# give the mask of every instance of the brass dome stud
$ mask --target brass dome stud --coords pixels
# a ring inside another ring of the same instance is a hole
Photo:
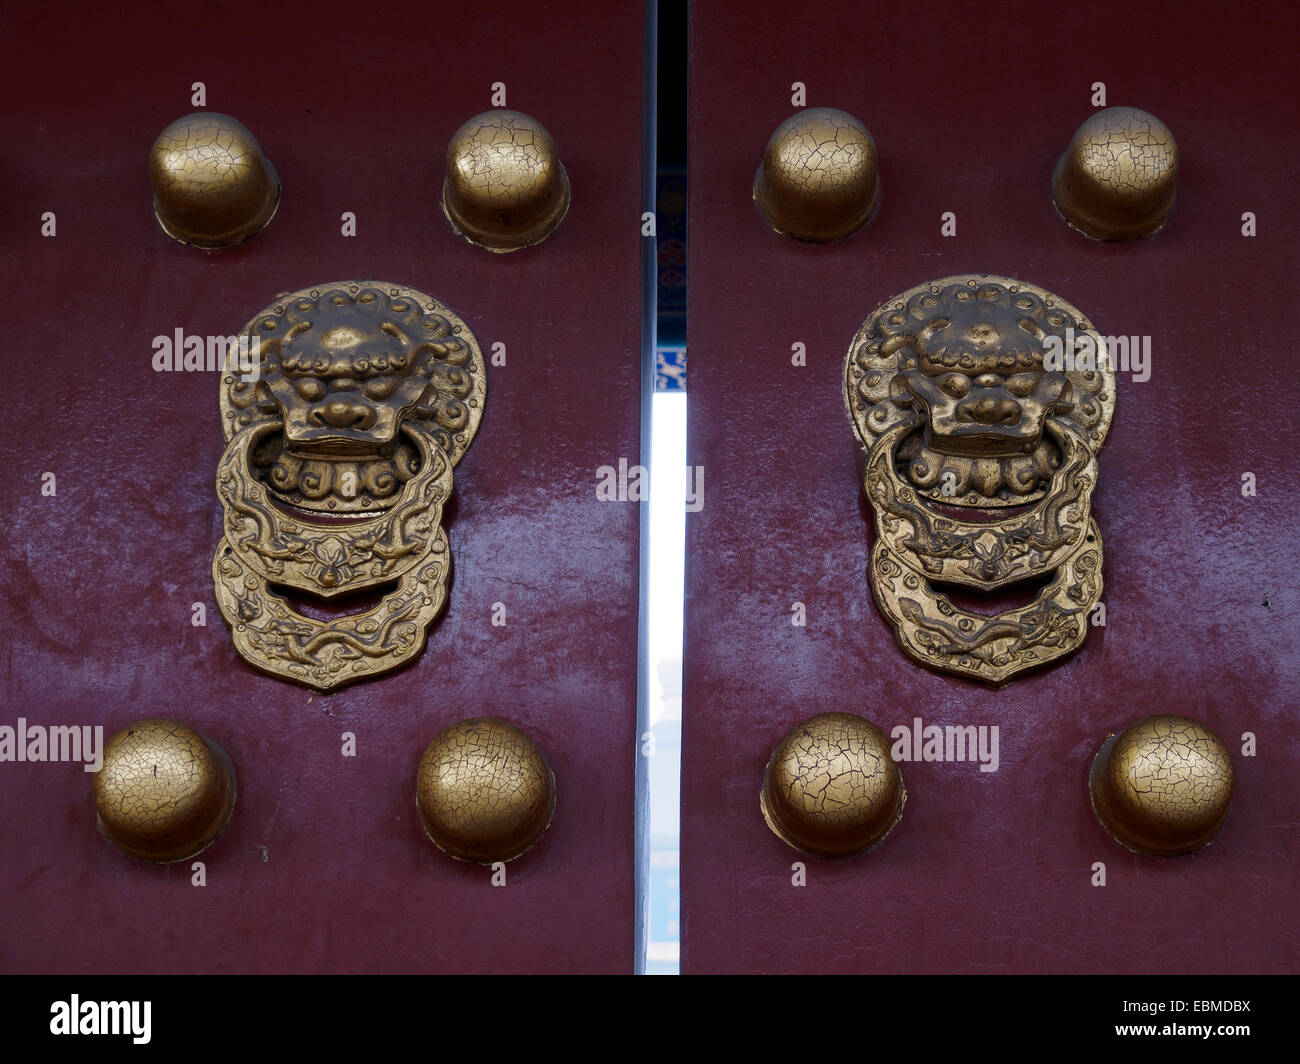
[[[1190,718],[1162,714],[1141,720],[1118,735],[1111,735],[1095,757],[1090,776],[1091,805],[1099,822],[1114,839],[1135,853],[1163,856],[1187,854],[1213,841],[1227,819],[1233,788],[1233,765],[1226,747],[1206,726]]]
[[[878,151],[869,131],[854,116],[835,108],[815,108],[799,111],[781,123],[770,138],[754,182],[753,197],[766,221],[776,232],[806,241],[822,243],[838,240],[860,229],[872,219],[879,201]]]
[[[1055,167],[1052,184],[1054,206],[1070,226],[1087,236],[1102,241],[1134,240],[1162,229],[1175,202],[1179,154],[1172,132],[1156,117],[1133,107],[1115,107],[1096,112],[1083,123]]]
[[[793,728],[776,747],[767,765],[760,798],[761,810],[771,831],[795,849],[817,857],[844,858],[862,854],[880,844],[901,818],[906,796],[901,774],[891,755],[888,739],[874,724],[859,716],[846,713],[831,713],[815,716]]]
[[[483,864],[512,860],[530,849],[548,828],[555,810],[556,794],[554,775],[540,751],[526,734],[508,722],[494,718],[475,718],[455,723],[434,738],[422,755],[417,776],[417,806],[426,834],[441,850],[460,860]]]
[[[110,842],[127,854],[156,863],[176,862],[195,856],[211,845],[229,823],[236,797],[236,778],[229,756],[215,743],[184,723],[165,719],[145,719],[126,726],[112,737],[105,746],[102,766],[91,783],[101,832]]]
[[[150,151],[150,173],[154,191],[154,211],[159,224],[168,235],[185,244],[207,249],[225,248],[243,242],[269,224],[276,211],[281,193],[278,175],[251,132],[237,120],[225,114],[201,112],[179,118],[164,129]]]
[[[561,223],[569,210],[570,184],[553,139],[540,122],[520,112],[494,109],[471,118],[458,129],[448,145],[442,199],[443,212],[455,230],[469,242],[499,254],[542,243]]]

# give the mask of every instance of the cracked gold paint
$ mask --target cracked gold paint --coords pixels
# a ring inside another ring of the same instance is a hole
[[[1135,108],[1117,107],[1097,112],[1084,122],[1057,164],[1053,178],[1053,200],[1059,212],[1071,227],[1098,240],[1131,240],[1154,233],[1164,225],[1175,200],[1179,155],[1172,133],[1157,117]]]
[[[879,200],[878,158],[875,143],[867,129],[852,115],[830,107],[801,110],[783,122],[771,136],[754,182],[753,197],[763,215],[776,232],[810,242],[830,242],[849,235],[870,221]]]
[[[203,112],[189,115],[172,122],[158,137],[150,151],[150,171],[154,192],[154,214],[165,232],[182,243],[212,249],[239,244],[269,224],[279,204],[280,184],[275,170],[248,129],[229,115]]]
[[[115,734],[105,746],[102,769],[93,778],[92,788],[101,831],[109,841],[127,853],[156,863],[179,861],[197,855],[214,841],[229,821],[235,801],[236,785],[233,768],[225,752],[186,724],[166,719],[147,719],[133,723]]]
[[[422,755],[417,776],[417,806],[427,835],[438,847],[457,859],[484,864],[511,860],[532,847],[546,830],[554,813],[556,796],[554,776],[541,752],[525,733],[502,719],[475,718],[452,725],[437,736]]]
[[[1117,736],[1110,737],[1095,758],[1090,779],[1091,804],[1099,821],[1116,840],[1136,853],[1170,856],[1191,852],[1210,843],[1222,827],[1229,812],[1234,776],[1231,758],[1224,744],[1205,725],[1184,716],[1162,715],[1141,720]]]
[[[558,227],[568,212],[570,197],[569,180],[552,137],[542,125],[530,116],[510,110],[493,110],[470,118],[453,136],[448,146],[442,200],[444,213],[456,231],[472,243],[495,252],[509,252],[542,242]]]
[[[859,716],[846,713],[832,713],[815,716],[792,729],[774,751],[766,768],[760,802],[765,821],[775,834],[795,849],[816,856],[835,858],[855,856],[880,843],[900,819],[906,796],[900,771],[891,756],[888,739],[874,724]]]

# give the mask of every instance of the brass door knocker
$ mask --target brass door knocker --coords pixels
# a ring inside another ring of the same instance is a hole
[[[487,381],[480,347],[463,320],[435,299],[410,288],[374,281],[343,281],[286,294],[249,321],[230,350],[221,384],[220,404],[227,447],[216,472],[225,530],[212,563],[217,602],[242,658],[266,672],[322,690],[390,671],[414,657],[424,645],[427,628],[444,605],[452,560],[441,513],[452,491],[452,470],[472,441],[484,408]],[[385,589],[378,606],[322,621],[294,608],[279,588],[326,600],[377,588]]]
[[[927,666],[997,684],[1063,656],[1080,647],[1102,590],[1102,540],[1090,510],[1100,450],[1114,411],[1116,380],[1105,343],[1077,308],[1035,285],[994,275],[948,277],[918,286],[883,304],[863,324],[849,349],[845,373],[846,402],[858,438],[868,450],[863,486],[874,510],[877,535],[868,574],[878,605],[907,655]],[[947,584],[987,592],[1037,579],[1047,579],[1030,604],[986,614],[961,608],[941,589]]]

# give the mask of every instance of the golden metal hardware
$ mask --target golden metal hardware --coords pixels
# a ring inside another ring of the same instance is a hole
[[[816,856],[834,858],[858,856],[879,844],[900,820],[907,796],[900,771],[891,754],[890,742],[881,730],[863,717],[846,713],[829,713],[813,717],[792,729],[775,748],[766,769],[759,803],[769,828],[792,848]]]
[[[492,110],[471,118],[456,131],[448,146],[442,200],[444,214],[457,232],[472,243],[499,254],[542,243],[560,224],[569,210],[570,184],[553,139],[544,127],[529,115],[507,110]]]
[[[556,805],[555,777],[541,752],[524,732],[502,719],[476,718],[456,723],[439,734],[424,751],[417,774],[417,807],[427,836],[443,851],[460,860],[485,864],[512,860],[532,847],[549,827]]]
[[[833,108],[813,108],[796,112],[776,129],[770,139],[754,181],[753,197],[768,224],[779,233],[810,242],[830,242],[850,235],[871,221],[879,202],[878,156],[875,142],[866,127],[849,113]]]
[[[1137,239],[1162,229],[1175,202],[1179,154],[1172,133],[1156,116],[1132,107],[1113,107],[1094,113],[1082,124],[1056,166],[1053,177],[1053,202],[1069,226],[1094,239],[1112,241]]]
[[[1138,853],[1162,856],[1184,855],[1209,844],[1221,830],[1229,812],[1234,776],[1231,758],[1225,745],[1205,725],[1184,716],[1162,715],[1141,720],[1117,736],[1112,734],[1096,755],[1090,775],[1090,795],[1093,812],[1110,835],[1127,848]]]
[[[150,152],[150,171],[154,192],[154,213],[164,232],[182,243],[209,249],[223,248],[241,243],[269,224],[278,206],[281,191],[277,172],[250,131],[230,115],[202,112],[176,119],[158,136]]]
[[[227,447],[216,472],[225,530],[212,564],[217,601],[242,658],[265,672],[323,690],[392,670],[415,656],[424,645],[427,628],[444,605],[451,558],[441,512],[452,491],[452,469],[473,441],[487,394],[481,347],[462,319],[431,296],[400,285],[360,280],[325,284],[282,296],[254,317],[238,335],[248,354],[246,366],[236,364],[241,352],[233,348],[221,379],[220,402]],[[384,586],[382,602],[366,611],[321,621],[294,608],[276,589],[291,589],[311,598],[332,599]]]
[[[231,819],[236,797],[236,777],[229,757],[219,746],[189,726],[173,720],[149,719],[135,722],[115,734],[105,746],[101,770],[94,775],[92,787],[100,830],[113,845],[133,856],[156,863],[170,863],[196,856],[214,842]]]
[[[1102,540],[1090,511],[1097,475],[1096,454],[1104,441],[1114,411],[1116,380],[1103,339],[1075,307],[1037,286],[1004,277],[973,275],[944,278],[912,288],[879,307],[858,330],[847,355],[844,394],[857,437],[868,450],[864,484],[875,514],[877,536],[868,571],[876,600],[906,654],[927,666],[996,684],[1070,653],[1081,645],[1102,590]],[[958,607],[942,589],[949,584],[986,592],[1047,577],[1031,604],[987,614]]]

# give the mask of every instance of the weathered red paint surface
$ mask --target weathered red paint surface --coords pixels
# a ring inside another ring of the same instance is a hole
[[[1,722],[123,724],[143,716],[175,716],[200,728],[228,750],[239,772],[239,799],[229,831],[206,855],[207,887],[191,887],[189,865],[157,868],[124,859],[97,834],[88,776],[76,765],[0,764],[0,968],[9,971],[631,971],[638,508],[595,500],[597,467],[638,458],[641,75],[641,9],[629,3],[601,13],[502,4],[411,6],[387,17],[346,4],[317,4],[292,16],[229,3],[184,16],[28,8],[5,13],[4,112],[0,119],[0,277],[8,309],[0,584],[4,656]],[[209,564],[221,530],[213,475],[223,447],[214,374],[154,374],[152,337],[173,332],[229,335],[280,291],[365,276],[428,290],[465,317],[485,348],[506,343],[507,366],[490,368],[486,417],[456,477],[447,523],[456,566],[448,605],[421,658],[403,672],[326,697],[256,674],[238,659],[213,599]],[[492,888],[487,870],[450,861],[424,839],[415,814],[415,766],[428,740],[454,720],[490,713],[523,726],[549,758],[558,780],[558,813],[544,842],[509,868],[508,887]],[[466,118],[488,107],[492,81],[506,82],[509,105],[538,117],[556,138],[573,185],[573,211],[545,245],[498,257],[460,241],[438,207],[446,140]],[[233,113],[255,133],[284,183],[274,223],[242,248],[209,254],[170,241],[153,220],[146,155],[158,131],[190,108],[189,85],[207,82],[207,109]],[[43,211],[57,213],[57,237],[39,235]],[[357,237],[340,236],[342,212],[357,213]],[[206,604],[207,628],[191,627],[191,603]],[[41,497],[43,472],[57,474],[57,497]],[[340,756],[344,731],[356,733],[357,757]],[[507,626],[491,626],[495,602],[505,603]]]
[[[1295,970],[1300,937],[1294,894],[1300,863],[1295,844],[1297,637],[1296,447],[1300,381],[1290,365],[1298,271],[1292,215],[1299,165],[1280,139],[1299,119],[1296,65],[1282,51],[1300,29],[1293,7],[1274,3],[1238,20],[1214,5],[901,5],[694,5],[690,164],[690,462],[705,467],[705,508],[689,522],[682,834],[683,960],[685,971],[1229,972]],[[920,669],[903,656],[872,600],[865,573],[872,527],[860,486],[861,461],[839,390],[845,353],[860,322],[883,300],[925,280],[970,271],[1022,277],[1070,299],[1106,334],[1150,334],[1154,367],[1145,384],[1124,373],[1094,506],[1104,537],[1107,623],[1069,662],[998,691]],[[807,858],[807,887],[790,885],[795,854],[768,831],[759,812],[759,786],[768,753],[798,720],[823,711],[860,712],[887,730],[921,716],[927,724],[999,725],[1001,768],[982,774],[976,764],[902,764],[909,799],[900,827],[878,851],[844,864]],[[1200,717],[1230,745],[1239,775],[1232,814],[1219,840],[1193,857],[1136,858],[1110,840],[1090,814],[1085,783],[1092,756],[1110,731],[1166,710]],[[1144,107],[1172,128],[1183,154],[1178,203],[1167,231],[1139,246],[1095,245],[1064,226],[1049,201],[1051,167],[1088,111],[1094,81],[1107,82],[1110,104]],[[789,113],[793,81],[807,83],[807,105],[843,107],[866,123],[879,145],[884,200],[871,228],[832,246],[801,245],[766,229],[749,194],[767,136]],[[1245,731],[1258,736],[1257,757],[1238,757]],[[1259,236],[1242,237],[1242,212],[1257,213]],[[956,213],[957,237],[940,237],[941,214]],[[807,604],[807,628],[791,626],[792,602]],[[1091,886],[1093,862],[1106,863],[1107,887]],[[1258,477],[1258,497],[1242,498],[1244,472]],[[792,343],[806,344],[807,367],[791,366]]]

